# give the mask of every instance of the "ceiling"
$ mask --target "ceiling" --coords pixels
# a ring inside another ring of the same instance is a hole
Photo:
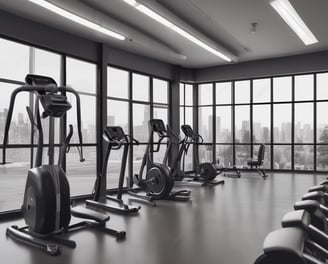
[[[214,47],[223,49],[234,55],[237,60],[233,63],[262,59],[309,53],[317,51],[328,50],[328,35],[326,31],[326,25],[328,25],[328,0],[289,0],[319,41],[317,44],[306,46],[285,23],[269,4],[269,0],[139,0],[144,4],[161,14],[190,33],[194,34]],[[128,37],[125,41],[119,41],[92,31],[58,16],[26,0],[0,0],[0,9],[10,12],[28,19],[96,41],[101,41],[115,47],[166,62],[189,68],[199,68],[227,64],[226,62],[192,43],[181,36],[141,13],[121,0],[49,0],[49,1],[85,18],[100,24]],[[251,23],[257,23],[256,33],[251,33]]]

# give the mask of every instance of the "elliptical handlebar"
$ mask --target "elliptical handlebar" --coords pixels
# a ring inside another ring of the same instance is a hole
[[[43,95],[47,93],[54,94],[60,92],[62,93],[67,92],[71,93],[76,96],[76,100],[77,108],[76,106],[77,116],[77,125],[79,141],[80,148],[78,150],[80,157],[80,161],[82,162],[84,161],[83,154],[83,141],[82,137],[81,118],[81,108],[80,97],[78,93],[73,89],[69,87],[63,87],[65,86],[58,87],[54,84],[50,83],[49,86],[45,85],[24,85],[17,88],[11,93],[10,103],[6,120],[4,135],[3,142],[3,164],[7,163],[6,162],[6,147],[8,143],[10,125],[11,123],[13,112],[15,100],[18,93],[23,92],[28,92],[32,93],[35,92],[39,94],[39,95]]]
[[[112,146],[110,147],[114,150],[120,149],[122,146],[123,145],[138,145],[140,144],[138,140],[127,134],[122,134],[122,137],[120,138],[115,137],[111,137],[107,130],[105,129],[103,133],[103,138],[107,143],[108,144]]]

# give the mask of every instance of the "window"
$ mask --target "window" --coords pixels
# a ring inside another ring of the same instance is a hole
[[[291,168],[291,146],[281,145],[275,145],[274,148],[274,161],[273,168],[275,169],[290,170]]]
[[[231,110],[231,106],[217,106],[216,109],[216,143],[232,143],[232,137]]]
[[[248,80],[244,80],[246,81],[236,81],[235,84],[235,102],[236,104],[245,103],[250,103],[250,81]]]
[[[213,105],[213,85],[211,84],[203,84],[199,85],[199,105]]]
[[[9,132],[9,144],[29,144],[31,140],[30,137],[31,127],[29,119],[25,107],[29,105],[29,93],[21,93],[16,96],[15,105],[12,117],[12,121]],[[0,100],[0,144],[2,144],[7,116],[10,101],[10,97],[13,90],[19,87],[18,85],[0,82],[0,89],[1,93]]]
[[[232,88],[232,83],[230,82],[225,82],[221,83],[216,83],[216,104],[231,104],[231,100],[232,98],[231,94]]]
[[[198,85],[199,100],[198,115],[199,132],[203,134],[206,140],[203,149],[211,149],[216,159],[220,160],[221,164],[228,166],[236,165],[241,166],[246,166],[246,160],[251,154],[256,157],[260,143],[265,143],[266,147],[264,168],[283,170],[328,171],[328,123],[326,116],[328,108],[328,73],[318,73],[313,74],[293,75],[281,77],[276,77],[209,83]],[[211,88],[215,84],[215,104],[210,106],[211,96]],[[215,112],[215,118],[211,116]]]
[[[324,143],[328,144],[328,123],[327,116],[328,102],[319,102],[321,103],[317,103],[317,142],[320,143]],[[326,136],[327,134],[327,138]]]
[[[250,153],[251,147],[250,145],[236,145],[236,165],[242,167],[248,167],[247,165],[247,161],[251,156],[251,151]]]
[[[133,73],[132,82],[132,86],[133,100],[140,101],[149,101],[149,77],[142,75]]]
[[[121,126],[125,134],[130,134],[129,127],[129,106],[130,102],[129,91],[130,75],[128,71],[123,70],[111,67],[107,67],[107,74],[108,72],[107,81],[107,126]],[[107,166],[107,189],[116,188],[118,187],[118,180],[120,172],[123,152],[123,146],[118,150],[112,150],[110,154],[109,160]],[[125,175],[128,175],[128,171],[129,157],[128,157],[125,171]]]
[[[277,143],[291,143],[291,133],[292,129],[291,116],[291,104],[276,104],[278,105],[274,105],[274,142]]]
[[[313,143],[314,140],[313,135],[313,103],[299,103],[295,104],[295,128],[294,126],[295,134],[295,143]]]
[[[0,72],[1,78],[20,81],[24,81],[26,74],[30,72],[29,66],[30,50],[29,46],[24,45],[11,41],[0,38],[0,56],[1,60],[0,67]]]
[[[155,79],[153,79],[153,102],[155,103],[159,103],[168,104],[168,82],[163,80]]]
[[[129,89],[129,73],[126,71],[111,67],[107,67],[107,76],[108,96],[111,97],[128,99]]]
[[[216,162],[221,165],[225,167],[229,167],[233,166],[233,146],[231,145],[217,145],[216,148]]]
[[[141,142],[146,143],[147,143],[149,139],[149,129],[148,122],[150,118],[150,109],[149,105],[143,104],[133,104],[133,134],[134,138],[135,138]]]
[[[254,103],[261,102],[267,102],[271,101],[271,89],[270,91],[271,85],[271,80],[269,79],[258,79],[253,81],[253,101]]]
[[[244,105],[240,106],[236,106],[235,109],[235,137],[236,143],[250,143],[250,107],[247,105]]]
[[[70,86],[80,94],[82,125],[83,143],[93,144],[93,146],[84,147],[84,154],[85,162],[81,162],[76,148],[72,147],[70,152],[67,156],[67,175],[70,182],[71,194],[73,196],[91,193],[94,184],[96,173],[97,156],[96,145],[96,87],[97,83],[96,74],[97,68],[95,64],[71,58],[67,58],[66,63],[66,77],[67,85]],[[69,100],[72,105],[72,109],[67,114],[67,125],[73,124],[74,133],[72,138],[71,143],[78,143],[76,108],[76,100],[74,95],[68,94]]]
[[[277,102],[287,101],[291,101],[292,89],[292,78],[290,77],[276,77],[278,78],[273,78],[273,91],[274,101]]]
[[[328,98],[328,73],[323,73],[321,74],[317,74],[317,99],[320,100],[327,100]]]
[[[121,126],[125,132],[126,133],[128,133],[129,129],[129,121],[128,114],[129,116],[128,109],[128,102],[115,100],[108,100],[107,111],[108,109],[107,121],[107,125],[114,126]]]
[[[187,124],[193,127],[193,86],[189,84],[180,83],[180,128],[181,128],[182,125]],[[181,167],[184,171],[193,170],[193,150],[194,152],[193,146],[190,146],[190,147],[187,154],[183,159],[183,163],[182,161]],[[180,130],[180,136],[184,138],[184,133]]]
[[[309,145],[295,145],[294,148],[294,166],[295,170],[313,170],[314,168],[314,163],[313,165],[314,159],[314,155],[313,157],[314,150],[313,146]]]
[[[38,75],[42,75],[52,77],[57,83],[59,86],[61,83],[60,73],[61,65],[61,55],[39,49],[35,49],[35,60],[34,73]]]
[[[34,164],[35,156],[35,150],[31,144],[31,125],[26,110],[26,106],[34,106],[33,97],[31,94],[24,92],[17,95],[10,128],[9,135],[8,147],[6,151],[6,159],[7,165],[0,165],[0,186],[2,186],[0,197],[0,211],[16,209],[20,208],[23,201],[24,189],[28,169]],[[0,84],[0,90],[1,94],[0,103],[0,145],[3,143],[4,129],[7,116],[11,94],[14,90],[24,83],[26,74],[30,73],[49,76],[55,79],[56,83],[61,85],[61,55],[0,38],[0,55],[1,59],[0,68],[0,78],[4,80]],[[42,120],[44,136],[44,144],[48,143],[49,130],[47,120]],[[47,163],[47,147],[45,146],[43,152],[43,162]],[[55,119],[55,126],[56,130],[59,126],[59,120]],[[55,143],[59,140],[58,133],[56,133]],[[0,146],[0,157],[2,161],[2,149]],[[55,154],[58,153],[58,148],[55,148]],[[18,82],[14,85],[10,82]],[[6,79],[10,80],[7,83]],[[57,160],[57,155],[54,159]]]
[[[200,145],[198,146],[199,152],[199,159],[200,163],[207,162],[212,162],[213,158],[213,146],[211,145]]]
[[[193,104],[193,86],[189,84],[185,84],[185,105],[190,106],[194,105]]]
[[[96,143],[96,86],[97,82],[96,77],[96,65],[94,64],[83,61],[70,58],[67,58],[66,75],[67,73],[67,85],[72,87],[74,89],[80,94],[83,137],[84,143]],[[72,105],[72,109],[67,113],[67,125],[73,124],[74,134],[71,141],[73,143],[78,143],[77,131],[76,106],[76,100],[74,95],[68,94],[70,101]]]
[[[211,107],[200,107],[199,110],[199,133],[203,138],[205,143],[209,142],[213,142],[213,108]]]
[[[299,76],[295,76],[295,101],[312,100],[313,100],[314,88],[313,89],[314,81],[313,75],[301,75]]]
[[[260,143],[267,143],[271,141],[270,137],[271,117],[271,109],[270,105],[254,105],[253,108],[253,142]]]

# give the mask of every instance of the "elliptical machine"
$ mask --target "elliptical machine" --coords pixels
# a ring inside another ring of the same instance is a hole
[[[224,180],[215,180],[216,176],[222,173],[222,168],[217,166],[213,163],[207,162],[199,163],[199,156],[198,151],[194,146],[193,151],[193,156],[195,168],[195,174],[187,174],[181,171],[181,164],[178,165],[179,167],[176,177],[177,180],[182,180],[185,178],[189,178],[193,181],[203,182],[205,184],[213,185],[224,184]],[[181,126],[181,129],[185,135],[184,139],[180,143],[180,148],[181,152],[179,152],[180,158],[179,156],[180,161],[184,161],[186,156],[188,152],[189,147],[193,144],[200,144],[204,142],[202,136],[197,133],[192,129],[190,125],[185,124]]]
[[[26,85],[20,87],[14,90],[11,96],[9,109],[6,121],[3,143],[3,164],[6,164],[6,147],[8,143],[9,130],[16,96],[21,92],[28,92],[36,95],[35,104],[35,113],[27,106],[27,111],[33,128],[37,129],[38,133],[37,154],[36,152],[35,166],[29,170],[26,182],[22,209],[23,217],[27,226],[23,227],[13,226],[7,228],[6,234],[17,241],[24,243],[43,250],[50,255],[57,255],[61,252],[57,243],[60,243],[71,248],[77,247],[75,241],[69,240],[59,235],[69,231],[85,227],[95,228],[101,230],[118,238],[125,238],[125,232],[113,230],[105,227],[105,223],[109,220],[109,216],[86,208],[78,206],[71,208],[70,203],[70,190],[67,178],[62,168],[62,164],[65,154],[69,149],[69,143],[73,133],[73,127],[69,125],[69,133],[61,147],[58,164],[54,165],[54,118],[60,118],[71,108],[71,104],[67,100],[65,93],[71,93],[76,97],[77,109],[77,125],[78,129],[80,161],[84,162],[82,147],[81,116],[79,93],[68,87],[57,87],[56,83],[53,79],[48,77],[28,74],[25,79]],[[42,166],[43,138],[43,130],[40,117],[45,118],[49,117],[49,164]],[[94,221],[83,221],[73,225],[69,226],[71,215],[76,217]],[[39,103],[41,103],[44,111],[40,115]]]
[[[153,119],[149,121],[149,138],[146,150],[145,151],[139,173],[132,176],[130,175],[128,179],[128,190],[129,194],[141,199],[145,199],[149,201],[159,200],[163,200],[186,201],[190,199],[190,191],[186,190],[172,191],[174,184],[174,179],[171,168],[167,165],[169,153],[173,143],[171,141],[164,124],[163,120],[159,119]],[[168,143],[162,163],[152,161],[151,159],[152,153],[159,152],[161,143],[166,138],[168,139]],[[132,188],[134,184],[146,193],[146,195],[138,194],[138,190]],[[158,142],[153,142],[153,133],[157,134],[159,138]],[[143,173],[146,167],[146,176],[143,178]],[[153,145],[157,145],[155,149],[153,149]]]
[[[103,133],[103,138],[106,145],[106,149],[104,161],[101,173],[97,177],[95,185],[95,189],[94,196],[93,200],[86,200],[86,204],[113,212],[127,214],[136,213],[140,210],[140,206],[136,207],[130,206],[124,202],[122,198],[125,173],[129,146],[132,144],[140,144],[137,140],[125,134],[122,128],[118,126],[107,126]],[[111,201],[118,204],[118,207],[112,204],[108,204],[100,201],[100,188],[103,178],[107,176],[107,169],[108,161],[110,156],[111,150],[119,150],[123,145],[123,151],[118,187],[117,194],[116,198],[111,195],[106,195],[106,198]]]

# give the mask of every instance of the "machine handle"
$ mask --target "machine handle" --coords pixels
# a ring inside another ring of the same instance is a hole
[[[69,87],[67,87],[61,86],[63,87],[58,87],[58,90],[61,92],[68,92],[73,94],[76,98],[76,104],[77,122],[77,126],[79,141],[80,147],[78,147],[78,151],[80,156],[80,162],[84,162],[85,160],[83,156],[83,143],[81,119],[81,108],[80,97],[78,93],[73,89]]]
[[[58,166],[61,167],[62,167],[65,154],[69,152],[70,148],[69,144],[73,134],[73,127],[70,123],[69,128],[69,132],[65,139],[64,143],[62,144],[58,159]]]
[[[81,124],[81,106],[79,94],[73,89],[69,87],[56,87],[54,83],[54,86],[32,85],[24,85],[17,88],[12,92],[7,116],[6,120],[5,127],[3,142],[3,164],[7,163],[6,162],[6,149],[8,142],[8,138],[10,126],[11,123],[15,100],[18,93],[23,92],[38,92],[39,94],[43,94],[48,92],[51,93],[64,92],[68,92],[74,94],[76,98],[77,106],[77,122],[78,134],[80,146],[78,150],[80,157],[80,161],[82,162],[84,161],[83,154],[83,144]]]
[[[132,145],[139,145],[140,143],[138,140],[127,134],[125,136]]]

